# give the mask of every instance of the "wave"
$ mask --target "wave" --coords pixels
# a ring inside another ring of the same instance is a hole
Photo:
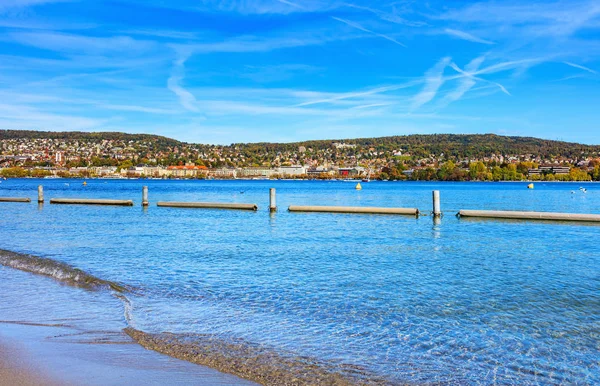
[[[265,385],[330,385],[334,386],[357,385],[388,385],[390,382],[371,373],[367,370],[359,366],[341,363],[322,362],[312,358],[290,354],[283,354],[264,346],[251,343],[241,339],[229,339],[214,335],[206,334],[200,334],[148,333],[129,327],[123,330],[135,341],[145,348],[197,364],[206,366]]]
[[[52,259],[8,251],[0,249],[0,264],[12,268],[36,274],[50,277],[66,284],[86,289],[93,290],[108,288],[120,293],[131,292],[128,287],[117,283],[101,279],[85,272],[68,264],[56,261]]]

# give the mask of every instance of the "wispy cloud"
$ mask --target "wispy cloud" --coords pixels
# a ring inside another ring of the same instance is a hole
[[[402,84],[378,87],[369,89],[367,90],[348,93],[344,93],[336,95],[331,97],[309,101],[301,103],[295,105],[296,107],[307,106],[318,104],[329,103],[347,99],[352,99],[372,95],[408,88],[417,85],[422,82],[418,80],[416,81],[412,81]]]
[[[425,84],[423,88],[413,99],[411,109],[415,110],[434,99],[436,96],[439,89],[444,82],[444,71],[452,59],[449,57],[444,57],[432,68],[425,73]]]
[[[459,84],[457,88],[445,96],[442,101],[443,104],[446,105],[453,102],[458,100],[476,84],[476,78],[469,73],[471,73],[476,71],[484,61],[485,57],[481,56],[472,60],[465,68],[465,71],[460,70],[455,63],[451,63],[450,66],[465,76],[459,80]]]
[[[535,36],[568,36],[596,21],[600,15],[600,4],[593,0],[575,0],[567,2],[563,1],[519,3],[509,2],[480,2],[461,8],[453,8],[435,18],[464,23],[473,23],[493,27],[501,27],[505,30],[509,27],[517,29],[522,34],[526,33]]]
[[[171,9],[188,12],[217,13],[233,13],[243,15],[286,15],[299,12],[316,12],[329,9],[331,6],[328,2],[317,0],[302,0],[302,5],[298,2],[287,0],[207,0],[192,2],[185,0],[171,0],[167,2],[160,0],[144,0],[143,5]],[[124,0],[127,1],[139,1],[137,0]]]
[[[157,47],[156,43],[151,41],[137,40],[131,38],[127,36],[120,36],[102,37],[60,33],[46,31],[48,32],[16,32],[9,34],[9,38],[13,41],[22,44],[42,49],[65,53],[80,54],[84,53],[89,54],[122,53],[126,53],[131,56],[138,55],[151,50]]]
[[[538,57],[536,58],[531,58],[500,62],[496,64],[489,66],[477,71],[473,75],[491,74],[504,71],[515,69],[522,69],[531,67],[545,62],[551,59],[550,57]]]
[[[599,74],[598,73],[598,72],[587,67],[577,64],[570,62],[565,62],[567,61],[563,62],[563,63],[574,68],[580,69],[595,75]]]
[[[281,81],[292,78],[297,74],[314,74],[321,70],[320,68],[302,64],[283,64],[279,65],[257,66],[248,65],[240,72],[235,74],[240,77],[263,83]]]
[[[495,44],[494,42],[477,37],[469,33],[463,31],[447,28],[443,30],[445,34],[455,37],[460,39],[483,44],[491,45]]]
[[[5,128],[12,129],[35,129],[58,130],[74,130],[97,129],[106,121],[104,120],[78,116],[43,112],[33,107],[13,104],[0,104],[0,125]]]
[[[189,49],[196,53],[237,53],[260,52],[267,52],[280,49],[291,48],[323,44],[329,38],[307,37],[272,38],[249,36],[242,36],[220,41],[214,41],[210,42],[184,45]]]
[[[3,0],[0,4],[0,13],[16,9],[20,9],[28,7],[52,3],[65,2],[71,0]]]
[[[185,71],[184,65],[189,56],[184,54],[174,62],[172,73],[167,82],[168,89],[172,91],[179,99],[181,104],[186,110],[194,112],[199,112],[198,102],[197,101],[193,94],[180,85],[184,77]]]
[[[488,83],[498,87],[503,92],[508,95],[512,95],[508,91],[502,84],[477,77],[475,75],[482,72],[477,71],[484,60],[486,56],[481,56],[473,60],[466,66],[464,71],[459,68],[455,63],[451,63],[450,66],[459,73],[465,77],[461,79],[461,84],[455,92],[449,94],[449,101],[454,101],[460,99],[475,83],[475,81],[480,81]]]
[[[406,45],[387,35],[376,32],[375,32],[364,27],[357,23],[350,21],[337,17],[332,17],[332,19],[336,20],[356,29],[369,33],[387,40],[392,42],[403,47],[406,47]]]
[[[101,104],[100,104],[96,106],[103,109],[119,111],[140,112],[154,114],[176,114],[178,111],[161,108],[148,107],[144,106],[128,105]]]
[[[427,25],[427,23],[421,21],[409,20],[401,16],[394,12],[386,12],[379,9],[354,4],[346,3],[344,5],[351,8],[363,10],[371,13],[375,15],[382,20],[387,21],[392,23],[404,25],[412,27],[422,27]]]

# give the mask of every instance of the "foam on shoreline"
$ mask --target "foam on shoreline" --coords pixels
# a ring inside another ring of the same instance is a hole
[[[125,293],[131,290],[127,287],[117,283],[101,279],[85,272],[68,264],[51,259],[8,251],[0,249],[0,264],[12,268],[31,273],[49,277],[66,284],[90,290],[107,289],[111,289],[120,293]]]

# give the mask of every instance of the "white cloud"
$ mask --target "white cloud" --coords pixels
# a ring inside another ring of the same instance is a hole
[[[21,44],[43,49],[66,53],[79,54],[84,53],[88,54],[125,53],[129,56],[138,55],[156,48],[156,43],[149,41],[136,40],[126,36],[102,37],[80,35],[50,32],[15,32],[9,34],[10,40]]]
[[[171,76],[169,78],[167,83],[168,89],[178,96],[181,104],[186,110],[194,112],[199,112],[198,102],[193,94],[184,88],[180,84],[184,77],[184,65],[187,58],[186,56],[181,57],[175,61]]]
[[[0,3],[0,13],[16,9],[20,9],[35,6],[52,3],[71,1],[72,0],[3,0]]]
[[[572,67],[583,70],[590,73],[597,75],[598,73],[598,72],[587,67],[577,64],[570,62],[565,62],[567,61],[563,62],[565,64]]]
[[[336,20],[361,31],[369,33],[387,40],[392,42],[403,47],[406,47],[406,45],[387,35],[372,31],[364,27],[357,23],[340,18],[336,17],[332,17],[332,19]]]
[[[446,34],[460,39],[483,44],[491,45],[495,44],[494,42],[483,39],[475,36],[469,33],[463,31],[447,28],[443,30]]]
[[[418,80],[416,81],[411,81],[406,83],[395,85],[378,87],[366,90],[347,93],[343,93],[330,95],[325,98],[300,103],[296,105],[296,107],[313,105],[317,104],[330,103],[342,100],[348,99],[352,99],[393,91],[412,87],[422,82]]]
[[[50,113],[46,113],[34,108],[28,106],[9,104],[0,104],[0,123],[1,127],[9,129],[38,129],[63,131],[82,130],[95,128],[99,128],[106,121],[79,116]]]
[[[445,81],[443,74],[445,69],[452,59],[449,57],[444,57],[432,68],[425,73],[425,84],[423,88],[413,99],[411,109],[415,110],[434,99],[436,96],[439,89]]]
[[[466,23],[473,23],[483,25],[489,28],[494,27],[506,30],[508,26],[520,31],[521,37],[524,33],[535,36],[569,36],[581,29],[592,24],[600,15],[600,4],[594,0],[573,0],[571,1],[536,2],[523,3],[503,2],[486,2],[476,3],[463,8],[455,8],[437,17],[438,19]]]

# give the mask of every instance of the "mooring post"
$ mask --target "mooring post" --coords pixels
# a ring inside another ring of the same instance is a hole
[[[148,196],[148,186],[143,186],[142,199],[142,206],[144,206],[144,207],[149,205]]]
[[[433,193],[433,216],[435,217],[439,217],[442,215],[440,201],[440,193],[438,190],[434,190]]]
[[[43,187],[44,186],[40,185],[38,187],[38,203],[42,203],[44,202],[44,198]]]
[[[270,203],[269,208],[271,213],[275,212],[277,211],[276,200],[276,192],[275,188],[270,188]]]

